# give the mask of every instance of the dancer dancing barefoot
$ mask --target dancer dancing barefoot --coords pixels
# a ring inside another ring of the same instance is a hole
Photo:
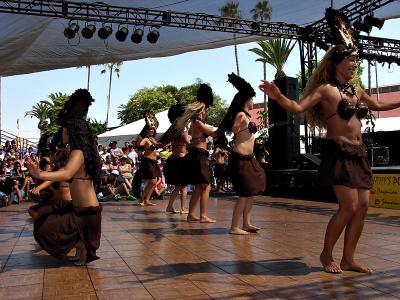
[[[354,259],[355,250],[363,229],[365,217],[367,213],[370,190],[372,183],[370,166],[367,159],[365,146],[362,141],[360,119],[366,116],[368,109],[375,110],[388,110],[400,107],[400,101],[389,103],[377,102],[360,87],[352,85],[352,80],[356,72],[358,64],[358,53],[355,47],[338,45],[329,51],[313,73],[307,85],[300,103],[290,100],[283,95],[274,83],[264,81],[259,88],[279,103],[283,108],[292,113],[301,113],[307,111],[307,119],[310,125],[314,127],[326,128],[326,136],[322,149],[322,159],[319,172],[320,181],[324,185],[332,185],[340,207],[329,222],[326,231],[323,250],[320,259],[325,271],[333,273],[340,273],[344,270],[350,270],[365,273],[371,273],[372,269],[357,263]],[[335,262],[332,253],[334,246],[345,228],[343,256],[340,265]]]
[[[47,252],[56,257],[63,258],[71,249],[76,248],[76,264],[81,265],[97,259],[96,250],[100,247],[101,227],[101,214],[102,208],[98,203],[93,184],[99,184],[101,175],[100,164],[100,159],[95,142],[89,126],[84,119],[87,113],[89,105],[94,101],[87,90],[80,89],[73,93],[60,112],[58,119],[59,124],[63,127],[63,142],[70,145],[70,153],[68,163],[62,168],[54,172],[41,171],[33,161],[29,159],[27,163],[30,172],[33,176],[42,180],[57,182],[70,181],[70,191],[72,198],[72,205],[70,211],[60,214],[50,214],[43,220],[41,225],[35,228],[34,235],[35,239]]]
[[[228,81],[232,83],[238,90],[232,101],[227,113],[220,125],[218,129],[219,132],[234,132],[234,140],[233,151],[230,155],[228,161],[228,168],[232,181],[233,187],[239,198],[235,205],[233,212],[230,234],[246,235],[250,233],[256,233],[260,228],[252,225],[250,219],[253,200],[253,196],[261,194],[265,191],[266,185],[265,173],[253,154],[254,144],[255,139],[253,134],[257,132],[256,124],[250,121],[250,116],[249,112],[253,107],[253,97],[256,95],[254,89],[243,79],[232,73],[228,77]],[[243,226],[241,230],[239,225],[241,218],[243,218]]]
[[[190,143],[188,135],[186,131],[178,129],[175,122],[177,118],[182,116],[185,110],[184,106],[179,104],[171,106],[168,112],[168,118],[172,124],[165,134],[160,138],[160,142],[163,144],[171,143],[172,149],[172,155],[167,160],[164,166],[163,171],[166,183],[176,186],[171,194],[166,210],[165,212],[187,214],[188,212],[186,209],[187,187],[185,182],[184,169],[184,157],[186,154],[186,147]],[[180,211],[175,210],[173,206],[175,200],[178,196],[180,191],[181,195],[181,200]]]

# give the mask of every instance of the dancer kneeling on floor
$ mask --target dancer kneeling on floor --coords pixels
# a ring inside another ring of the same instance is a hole
[[[253,108],[253,97],[256,95],[254,89],[243,79],[232,73],[228,77],[228,81],[232,83],[239,91],[234,97],[226,115],[218,128],[218,132],[223,132],[234,133],[234,140],[233,151],[230,153],[228,161],[228,169],[234,189],[239,198],[234,207],[230,232],[232,234],[244,235],[257,232],[260,228],[252,225],[250,221],[251,212],[253,201],[253,196],[261,194],[265,191],[266,185],[265,173],[253,154],[254,144],[255,139],[254,135],[257,131],[256,123],[250,122],[250,115],[249,111]],[[239,228],[240,218],[243,218],[243,229]]]
[[[69,251],[76,247],[75,264],[82,265],[97,259],[96,252],[100,245],[101,229],[101,214],[102,208],[98,202],[94,188],[94,184],[99,184],[101,175],[100,160],[94,137],[88,124],[84,119],[87,114],[89,105],[94,101],[87,90],[79,89],[72,94],[59,113],[58,120],[59,124],[63,129],[63,143],[69,145],[70,151],[69,160],[65,167],[53,172],[41,171],[33,160],[28,160],[27,164],[30,172],[33,176],[42,180],[59,182],[70,181],[70,190],[72,198],[72,204],[71,211],[64,214],[50,214],[34,232],[35,240],[50,254],[59,258],[66,256]]]

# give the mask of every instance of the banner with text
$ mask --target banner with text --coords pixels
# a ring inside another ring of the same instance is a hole
[[[376,207],[396,209],[400,209],[400,174],[373,174],[373,185],[371,191],[369,202],[370,206]]]

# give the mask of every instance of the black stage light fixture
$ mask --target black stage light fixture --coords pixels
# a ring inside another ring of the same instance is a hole
[[[64,31],[64,36],[68,39],[73,39],[78,31],[79,31],[79,25],[76,23],[69,23],[69,25]]]
[[[121,42],[124,42],[125,41],[127,36],[128,36],[129,30],[128,32],[128,28],[124,27],[120,27],[122,28],[119,28],[115,35],[116,39]]]
[[[315,45],[320,48],[326,51],[329,50],[329,45],[325,42],[320,39],[316,39],[318,40],[315,40]]]
[[[162,15],[162,19],[165,25],[166,24],[170,24],[171,22],[172,17],[171,15],[171,11],[164,11]]]
[[[250,28],[254,31],[258,31],[256,32],[260,31],[260,23],[255,21],[251,23]]]
[[[153,44],[156,43],[158,39],[160,34],[159,33],[157,30],[153,30],[148,33],[147,38],[148,42],[153,43]]]
[[[92,38],[94,33],[95,33],[96,29],[97,28],[93,25],[87,25],[86,27],[81,30],[81,34],[85,39],[89,39]]]
[[[357,20],[353,23],[353,26],[356,30],[365,32],[366,33],[370,33],[370,32],[372,28],[372,26],[369,26],[365,24],[359,19]]]
[[[134,31],[134,32],[131,36],[132,43],[133,42],[137,44],[141,43],[142,39],[144,33],[142,29],[139,28]]]
[[[111,27],[107,25],[108,26],[103,26],[103,27],[99,29],[98,34],[99,38],[104,39],[104,40],[108,38],[112,33],[112,29]]]
[[[378,27],[376,28],[381,29],[383,27],[385,20],[377,18],[372,15],[366,15],[364,19],[364,24],[367,26],[374,27]]]

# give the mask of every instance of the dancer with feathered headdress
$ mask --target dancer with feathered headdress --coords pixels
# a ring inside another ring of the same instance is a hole
[[[61,214],[51,214],[43,218],[39,218],[35,227],[34,234],[35,239],[47,252],[56,257],[63,258],[71,249],[76,248],[75,264],[82,265],[97,259],[96,250],[100,247],[101,227],[101,214],[102,208],[99,204],[93,186],[100,183],[100,159],[94,137],[88,124],[85,119],[89,107],[94,100],[86,89],[78,89],[71,96],[59,113],[58,122],[63,129],[63,144],[69,144],[70,150],[69,158],[66,166],[54,172],[41,171],[32,160],[28,160],[27,164],[30,172],[33,176],[42,180],[58,182],[69,181],[72,200],[72,205],[69,210]]]
[[[230,231],[231,234],[245,235],[251,233],[257,232],[260,228],[252,225],[250,221],[251,212],[253,201],[253,196],[264,193],[266,186],[266,182],[265,173],[253,154],[255,137],[253,136],[257,131],[256,124],[250,121],[250,115],[249,111],[253,108],[253,99],[255,92],[251,85],[242,78],[233,73],[228,76],[228,80],[238,91],[234,97],[226,114],[217,131],[223,132],[234,133],[234,141],[233,150],[230,155],[228,161],[228,168],[231,178],[234,190],[238,194],[239,198],[235,204]],[[243,217],[243,230],[239,225],[241,217]]]

